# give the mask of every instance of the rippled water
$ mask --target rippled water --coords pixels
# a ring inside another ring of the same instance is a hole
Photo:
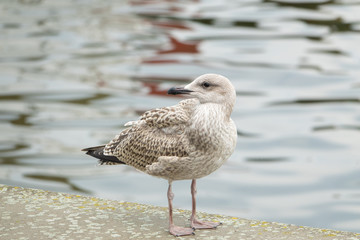
[[[353,0],[336,1],[328,0],[301,1],[297,0],[187,1],[80,1],[2,0],[0,6],[0,181],[6,184],[82,194],[166,206],[166,181],[145,175],[125,166],[109,167],[97,167],[95,160],[79,152],[81,148],[105,143],[121,130],[124,123],[139,116],[142,112],[152,108],[175,104],[179,99],[164,94],[170,86],[185,84],[200,74],[213,72],[225,75],[234,83],[238,96],[233,118],[238,127],[239,135],[237,148],[230,160],[217,172],[199,181],[199,210],[248,218],[360,232],[360,14],[360,2]],[[176,207],[190,209],[190,185],[187,180],[174,183]]]

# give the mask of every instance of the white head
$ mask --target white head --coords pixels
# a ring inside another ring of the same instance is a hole
[[[192,98],[197,98],[201,104],[212,103],[220,104],[229,109],[230,113],[231,113],[236,100],[236,93],[234,88],[231,82],[225,77],[221,75],[215,74],[204,74],[195,79],[194,81],[187,85],[183,88],[172,88],[167,92],[170,94],[185,94]]]

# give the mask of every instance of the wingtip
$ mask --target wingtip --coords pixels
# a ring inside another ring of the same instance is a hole
[[[119,164],[123,164],[125,163],[121,161],[115,156],[105,155],[103,151],[105,145],[100,145],[102,146],[98,146],[81,149],[86,152],[84,153],[98,159],[100,163],[100,165],[112,165]]]
[[[85,148],[80,150],[83,151],[87,152],[93,150],[97,150],[101,148],[105,147],[105,145],[102,145],[98,146],[91,147]]]

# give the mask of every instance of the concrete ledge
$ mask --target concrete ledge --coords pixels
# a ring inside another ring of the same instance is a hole
[[[216,221],[220,221],[224,224],[213,230],[196,230],[196,235],[176,238],[168,234],[168,212],[167,208],[124,202],[53,192],[0,185],[0,211],[1,215],[0,228],[0,239],[109,239],[254,239],[258,240],[265,239],[311,239],[320,240],[341,239],[354,240],[360,239],[360,234],[354,233],[297,226],[286,224],[249,220],[234,217],[198,213],[199,218]],[[190,211],[175,210],[175,222],[181,226],[189,226]]]

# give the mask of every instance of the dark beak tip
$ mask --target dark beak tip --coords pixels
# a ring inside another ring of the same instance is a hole
[[[177,88],[173,87],[169,89],[167,93],[172,95],[176,95],[177,93],[176,94],[176,89]]]
[[[188,90],[181,87],[173,87],[168,90],[168,94],[174,95],[181,94],[188,94],[193,91],[189,90]]]

